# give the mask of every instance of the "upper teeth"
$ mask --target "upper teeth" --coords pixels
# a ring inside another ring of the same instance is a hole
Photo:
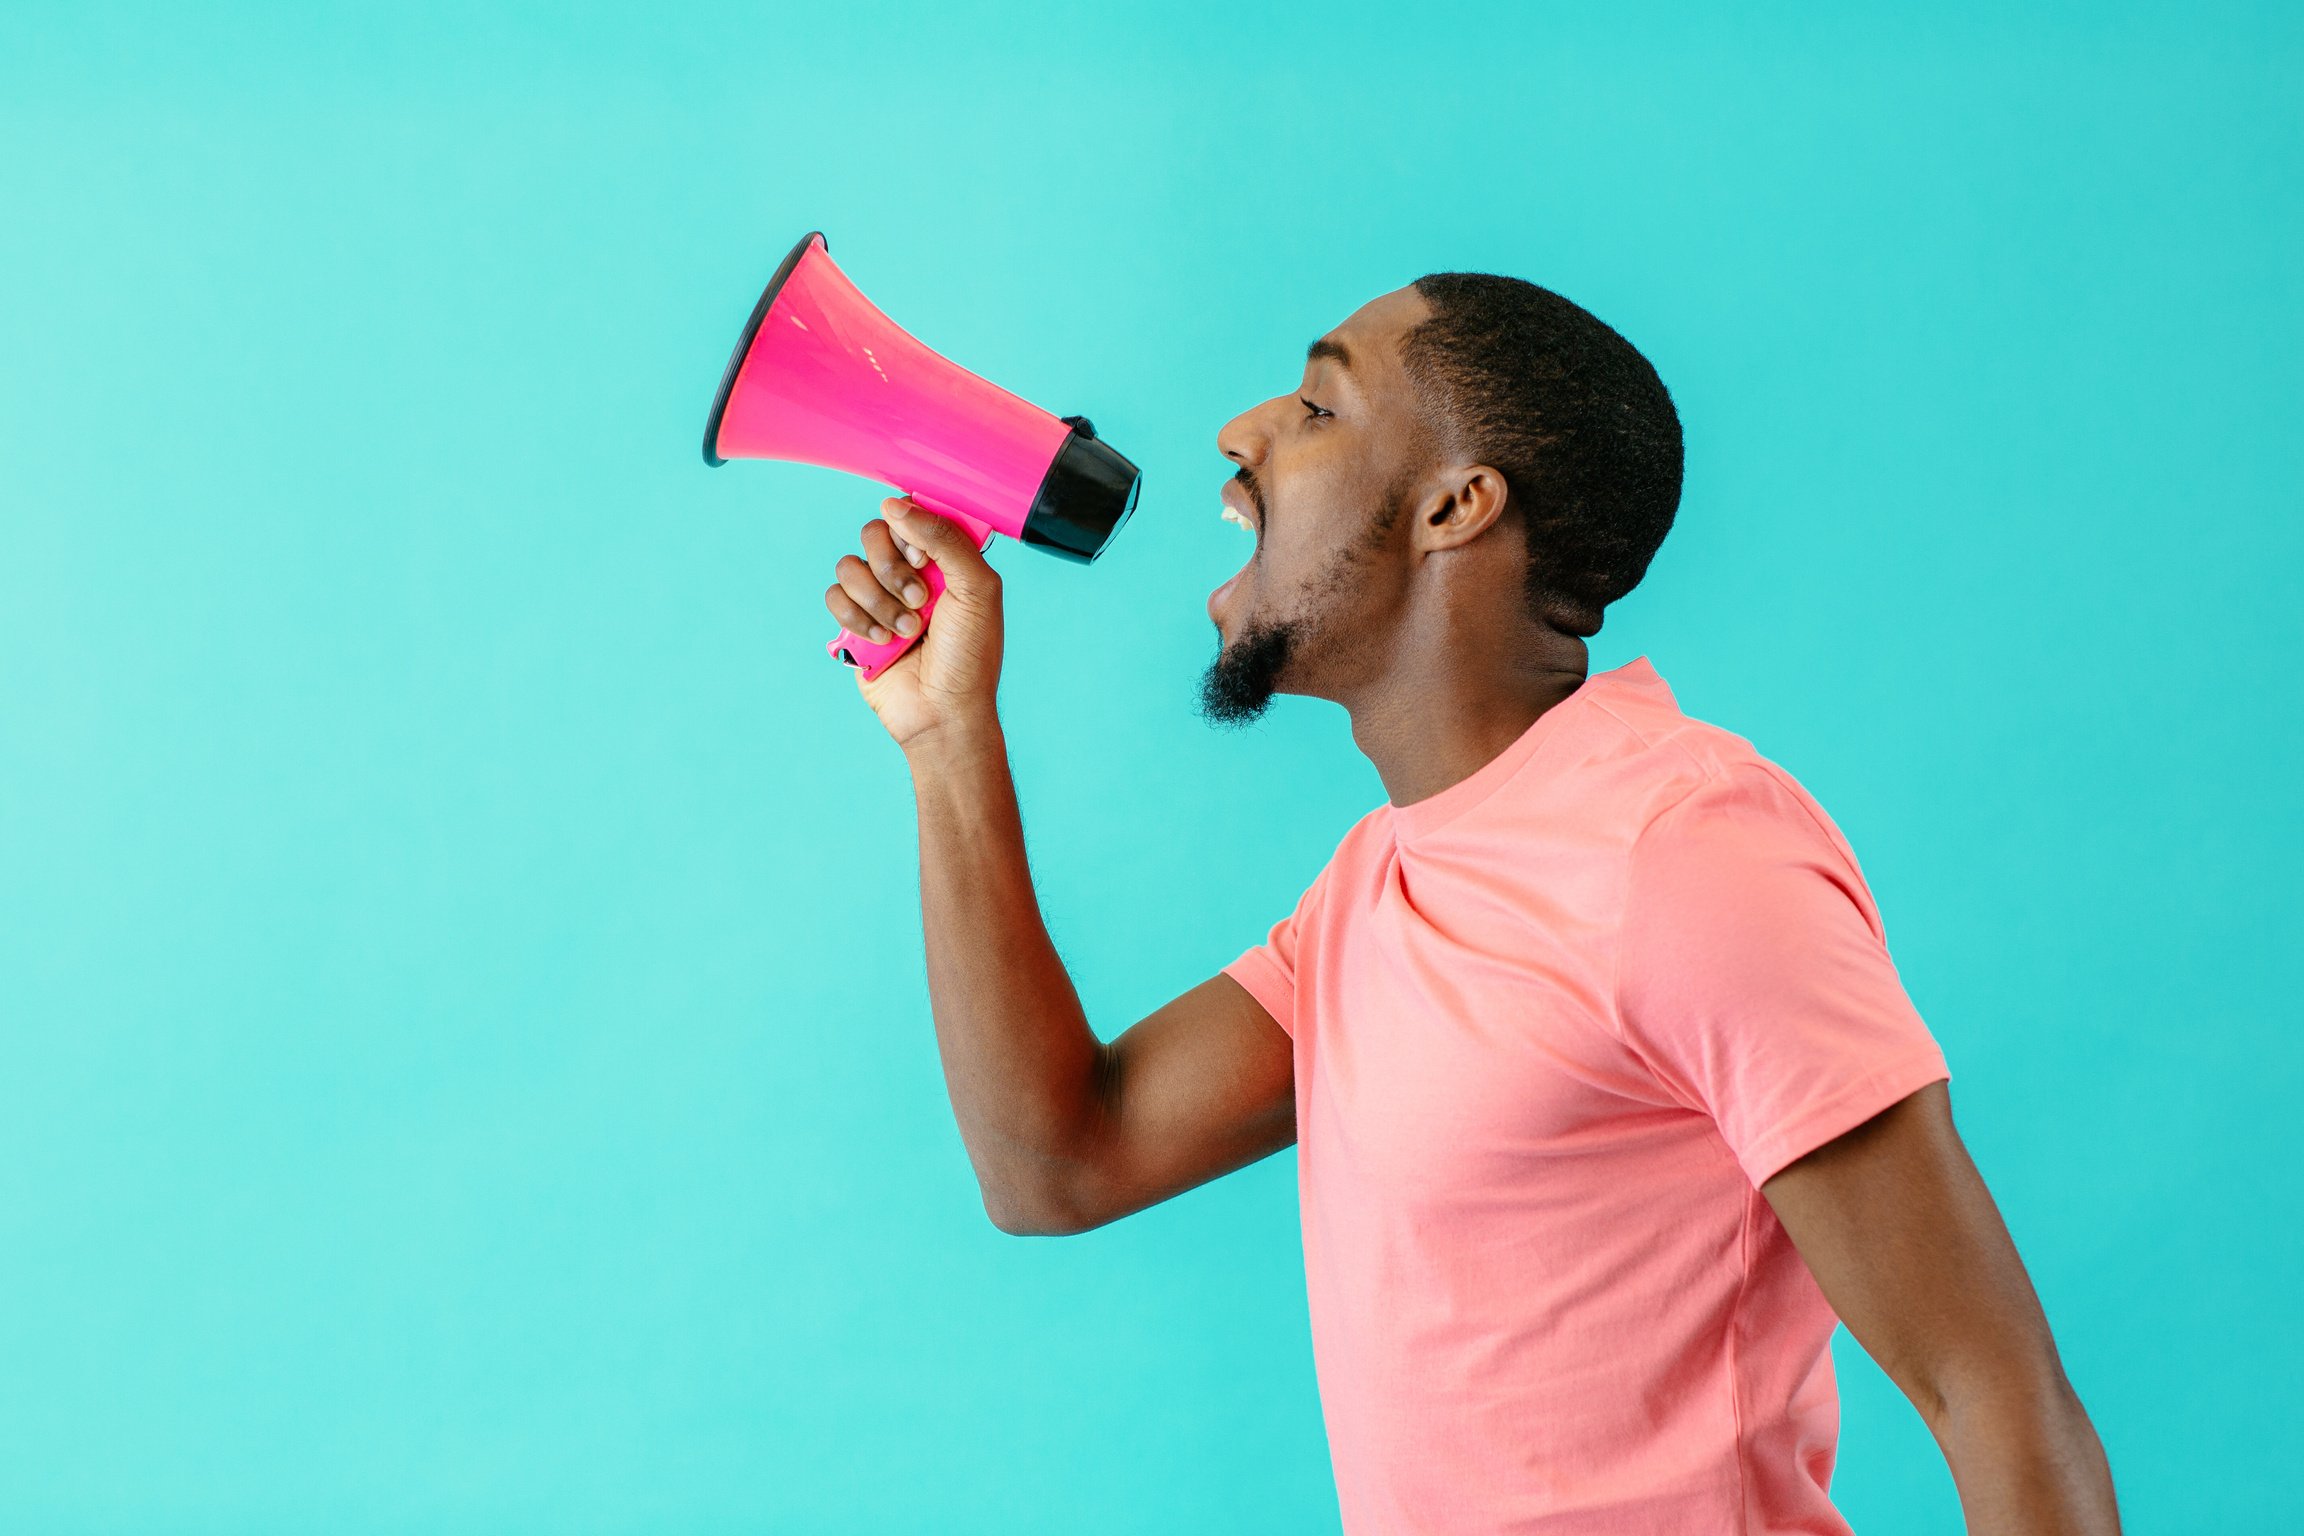
[[[1252,532],[1254,531],[1253,526],[1245,516],[1228,504],[1222,508],[1222,515],[1224,519]]]

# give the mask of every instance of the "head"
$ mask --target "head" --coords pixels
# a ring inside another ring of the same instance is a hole
[[[1441,272],[1371,301],[1309,347],[1300,388],[1243,412],[1219,433],[1219,449],[1237,465],[1224,505],[1255,532],[1249,563],[1209,599],[1222,650],[1203,681],[1203,712],[1224,724],[1254,719],[1280,691],[1352,702],[1383,681],[1413,648],[1469,632],[1464,665],[1512,667],[1598,632],[1605,608],[1637,585],[1671,525],[1679,498],[1683,450],[1676,412],[1653,367],[1615,331],[1564,298],[1518,278]]]

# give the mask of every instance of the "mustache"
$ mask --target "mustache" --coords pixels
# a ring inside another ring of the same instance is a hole
[[[1259,524],[1265,520],[1267,511],[1264,495],[1250,467],[1242,465],[1232,477],[1233,481],[1241,486],[1255,510]]]

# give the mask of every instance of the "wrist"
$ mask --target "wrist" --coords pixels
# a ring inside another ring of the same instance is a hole
[[[916,779],[925,775],[946,776],[955,769],[983,759],[1005,759],[1004,735],[996,712],[988,706],[981,710],[956,714],[912,734],[899,744],[906,761]]]

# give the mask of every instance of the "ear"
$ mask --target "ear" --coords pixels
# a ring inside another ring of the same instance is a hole
[[[1491,466],[1477,464],[1448,469],[1419,501],[1410,537],[1415,548],[1424,553],[1460,548],[1471,543],[1501,518],[1508,502],[1508,488],[1504,476]]]

